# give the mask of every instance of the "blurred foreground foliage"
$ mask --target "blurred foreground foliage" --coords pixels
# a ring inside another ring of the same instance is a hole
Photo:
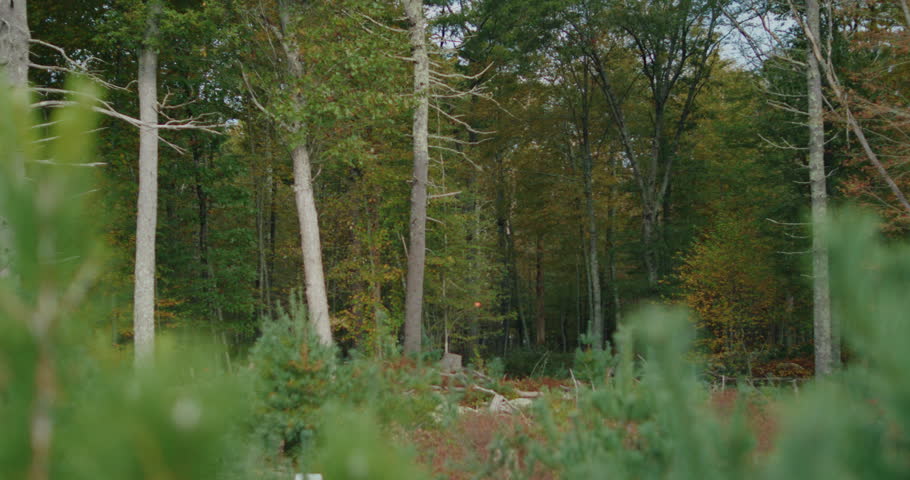
[[[288,473],[266,462],[268,443],[250,442],[251,437],[269,428],[279,438],[307,430],[310,420],[298,420],[280,428],[262,408],[254,412],[253,406],[267,404],[278,411],[291,409],[269,396],[254,401],[255,385],[288,381],[305,383],[320,395],[288,398],[298,414],[323,406],[335,390],[335,350],[315,349],[308,355],[301,340],[305,321],[299,316],[266,324],[262,345],[279,340],[294,353],[291,359],[264,353],[263,345],[252,356],[267,366],[269,360],[288,368],[289,377],[251,377],[251,373],[263,374],[263,367],[227,372],[218,347],[201,338],[158,336],[155,363],[135,368],[130,351],[119,350],[95,329],[110,313],[101,281],[107,258],[100,242],[94,163],[91,100],[98,94],[88,82],[69,81],[73,104],[53,112],[52,122],[39,123],[28,106],[30,102],[25,92],[9,89],[0,77],[0,229],[0,400],[0,479],[168,479],[173,480],[290,478]],[[346,414],[333,423],[361,432],[348,449],[347,431],[326,430],[322,468],[329,472],[343,472],[331,478],[416,478],[406,456],[391,455],[372,417]],[[354,460],[335,462],[349,450]],[[406,477],[386,475],[387,471],[408,473]],[[280,327],[293,324],[296,330],[280,332]],[[357,394],[370,399],[371,389]]]
[[[657,307],[637,313],[619,333],[615,377],[599,383],[579,399],[578,409],[560,417],[543,403],[537,410],[538,428],[532,432],[499,441],[499,462],[489,467],[492,472],[508,468],[516,478],[528,478],[545,471],[563,478],[715,479],[846,478],[893,479],[910,477],[910,382],[906,373],[910,367],[910,351],[905,344],[910,335],[910,295],[910,247],[903,244],[888,244],[879,238],[875,218],[848,208],[835,218],[831,228],[833,296],[853,362],[842,374],[811,383],[798,394],[780,400],[779,429],[772,452],[758,455],[745,410],[740,408],[729,421],[720,421],[694,365],[690,361],[694,337],[691,319],[682,312]],[[520,462],[514,460],[514,451],[527,452]]]

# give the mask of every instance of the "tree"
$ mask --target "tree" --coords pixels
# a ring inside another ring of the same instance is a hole
[[[311,72],[307,71],[305,60],[301,56],[301,46],[298,41],[301,19],[312,12],[306,11],[309,6],[301,6],[290,0],[278,0],[268,14],[257,14],[257,21],[262,23],[266,34],[274,37],[280,48],[281,59],[275,62],[277,78],[295,85],[291,92],[286,94],[287,105],[271,105],[271,110],[259,103],[254,94],[252,98],[267,116],[275,120],[289,139],[293,166],[294,192],[305,278],[305,292],[310,321],[314,325],[316,333],[324,344],[332,343],[330,316],[323,265],[318,216],[313,186],[312,163],[311,151],[308,144],[311,140],[310,124],[306,121],[305,109],[311,100],[306,98],[304,86]],[[249,80],[245,78],[248,88],[252,91]],[[288,116],[287,109],[294,113]]]
[[[404,336],[404,352],[409,353],[419,353],[421,349],[421,325],[423,304],[424,276],[426,257],[427,188],[429,164],[428,124],[430,69],[427,48],[426,32],[427,24],[422,0],[401,0],[409,22],[409,34],[414,66],[414,94],[416,101],[416,108],[413,115],[413,171],[410,212],[408,258]]]
[[[26,0],[14,1],[0,1],[0,71],[6,74],[10,86],[14,88],[22,88],[27,87],[29,62],[29,47],[30,35],[27,20]],[[12,249],[10,247],[12,234],[5,218],[0,217],[0,278],[10,275]]]
[[[807,55],[807,65],[806,72],[808,97],[809,159],[811,202],[813,286],[813,300],[815,371],[817,376],[824,376],[830,374],[832,369],[832,334],[828,254],[825,225],[827,214],[827,178],[824,161],[825,138],[824,129],[823,99],[819,61],[810,45]],[[818,0],[806,0],[806,26],[808,35],[820,38],[820,12]]]
[[[649,287],[655,290],[664,262],[661,246],[668,194],[672,180],[674,163],[678,157],[683,133],[690,128],[696,100],[716,63],[719,44],[718,28],[722,2],[718,0],[675,1],[669,0],[637,0],[620,6],[612,13],[602,2],[582,2],[581,15],[567,17],[574,33],[574,41],[590,59],[591,68],[608,105],[608,114],[613,122],[623,150],[631,166],[640,198],[642,221],[642,251]],[[640,58],[639,69],[648,90],[649,123],[644,132],[644,137],[650,145],[641,145],[630,121],[629,111],[622,85],[618,85],[610,68],[609,56],[616,47],[632,48]]]
[[[25,87],[28,81],[30,33],[27,21],[27,0],[2,0],[0,4],[0,69],[5,71],[10,85],[14,87]]]
[[[146,29],[139,54],[138,82],[140,111],[139,186],[137,210],[134,299],[134,332],[135,356],[137,364],[148,363],[154,353],[155,327],[155,260],[158,190],[158,103],[157,92],[158,48],[158,22],[163,9],[159,0],[150,0],[148,7]]]
[[[848,94],[848,98],[837,98],[838,102],[846,101],[855,123],[862,122],[862,130],[869,132],[866,142],[849,142],[844,147],[847,157],[848,178],[840,185],[845,194],[878,211],[888,221],[883,229],[893,234],[905,234],[910,223],[910,216],[897,193],[907,190],[907,157],[910,146],[907,137],[910,114],[904,100],[909,92],[906,79],[909,72],[903,60],[910,49],[910,19],[907,15],[907,2],[903,1],[898,5],[879,2],[831,5],[833,20],[839,27],[836,39],[838,47],[831,53],[823,51],[833,64],[836,59],[836,71],[843,84],[841,89]],[[899,188],[896,192],[886,178],[881,175],[881,169],[888,173]],[[882,168],[871,161],[866,150],[867,146],[875,155]],[[845,115],[832,115],[831,121],[843,120]]]

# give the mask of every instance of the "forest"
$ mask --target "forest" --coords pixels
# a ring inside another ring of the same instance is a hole
[[[905,0],[0,0],[0,479],[552,479],[907,478],[910,474],[910,352],[903,343],[910,335],[910,200],[910,63],[910,9]]]

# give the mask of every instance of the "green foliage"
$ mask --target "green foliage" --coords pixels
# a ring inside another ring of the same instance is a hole
[[[164,474],[176,479],[208,479],[223,478],[229,473],[241,478],[248,452],[240,441],[237,419],[245,418],[248,412],[241,402],[247,395],[235,379],[217,371],[209,359],[197,353],[212,351],[203,344],[196,344],[197,355],[161,347],[163,342],[158,338],[158,355],[166,360],[156,362],[153,370],[136,372],[128,365],[96,367],[95,373],[78,375],[79,385],[69,378],[67,401],[59,410],[60,427],[55,440],[55,454],[60,460],[53,472],[55,478],[78,479],[116,478],[139,479]]]
[[[94,300],[102,266],[96,232],[97,213],[90,209],[94,171],[79,164],[93,162],[92,114],[86,101],[97,93],[84,82],[68,81],[76,105],[55,111],[47,142],[35,142],[36,127],[21,91],[10,101],[7,88],[0,79],[0,170],[0,215],[8,220],[13,258],[10,274],[0,280],[0,453],[0,470],[5,478],[118,479],[167,478],[183,480],[225,478],[226,471],[242,476],[244,455],[227,456],[235,448],[232,421],[245,415],[239,401],[245,395],[232,379],[224,379],[210,362],[209,349],[197,342],[191,352],[175,351],[160,341],[159,360],[138,371],[108,344],[92,340],[92,316],[105,313]]]
[[[875,238],[876,221],[850,210],[842,213],[831,233],[833,297],[855,358],[848,370],[838,377],[819,381],[796,396],[778,397],[773,401],[787,405],[779,422],[781,429],[774,452],[755,462],[755,441],[740,410],[730,420],[721,422],[712,410],[694,365],[687,360],[695,333],[687,316],[678,310],[650,309],[632,317],[617,335],[619,356],[615,377],[603,388],[584,394],[568,429],[558,423],[552,411],[544,406],[538,412],[541,441],[525,436],[503,440],[499,459],[505,459],[510,448],[522,448],[528,452],[524,467],[513,466],[519,479],[542,467],[566,479],[604,476],[615,478],[717,479],[836,478],[904,478],[909,474],[910,386],[905,373],[910,364],[910,354],[903,344],[910,333],[910,324],[904,321],[910,302],[905,292],[910,282],[910,246],[888,245]]]
[[[615,359],[608,345],[605,349],[597,349],[589,348],[576,350],[573,365],[573,373],[576,379],[590,383],[597,386],[609,381],[608,374],[615,365]]]
[[[685,258],[679,274],[687,305],[699,314],[699,327],[707,332],[705,342],[712,353],[728,353],[742,346],[751,350],[769,342],[780,319],[785,318],[786,294],[774,268],[774,251],[753,222],[739,217],[725,216],[717,220],[713,228],[695,243],[690,254]]]
[[[544,466],[557,472],[561,478],[591,478],[598,475],[618,478],[734,478],[748,460],[750,440],[741,422],[737,421],[724,425],[713,421],[704,409],[703,389],[695,379],[695,371],[684,359],[690,346],[691,330],[688,319],[681,313],[653,308],[637,315],[618,334],[619,362],[613,379],[581,397],[577,412],[570,420],[572,426],[567,429],[561,427],[546,408],[540,412],[541,429],[546,439],[541,445],[530,441],[527,471]],[[638,362],[639,355],[648,360]]]
[[[321,418],[316,412],[333,396],[333,378],[337,366],[335,349],[320,344],[310,324],[306,319],[305,309],[296,296],[292,296],[288,311],[278,307],[274,319],[264,319],[261,327],[262,335],[250,352],[250,360],[253,366],[256,398],[254,430],[263,441],[267,452],[296,452],[309,446],[315,431],[321,426]]]
[[[387,364],[368,357],[356,356],[349,361],[345,362],[339,372],[338,377],[346,380],[336,384],[335,395],[338,403],[342,403],[354,409],[364,409],[371,412],[383,425],[397,425],[411,428],[434,425],[435,421],[433,415],[444,399],[431,388],[441,382],[438,372],[433,369],[412,365],[408,359],[391,359]]]
[[[263,441],[265,450],[269,455],[278,453],[312,455],[317,437],[329,427],[331,417],[324,409],[339,404],[351,409],[368,411],[385,425],[394,424],[411,427],[433,424],[432,414],[443,400],[430,386],[439,383],[439,375],[432,370],[413,367],[406,361],[386,364],[353,352],[351,360],[339,362],[337,348],[321,345],[306,318],[305,309],[297,298],[292,295],[288,311],[278,307],[275,318],[263,320],[261,336],[251,350],[249,359],[253,366],[252,373],[255,384],[255,414],[253,420],[255,435]],[[402,392],[409,392],[403,401]]]
[[[910,311],[910,298],[906,294],[910,281],[910,247],[906,243],[890,244],[877,237],[879,220],[851,209],[840,212],[828,235],[832,253],[832,284],[835,315],[842,320],[847,344],[857,356],[843,377],[813,390],[791,410],[772,473],[786,471],[817,477],[831,472],[841,477],[895,479],[910,476],[910,465],[905,461],[910,455],[910,384],[905,373],[910,365],[910,353],[904,344],[910,333],[910,324],[906,321],[906,312]]]
[[[573,354],[561,353],[539,349],[517,349],[511,351],[503,358],[505,375],[515,378],[530,377],[534,376],[564,378],[569,377],[569,369],[572,368]]]
[[[349,480],[396,479],[419,480],[431,478],[415,465],[413,452],[407,451],[391,442],[387,435],[382,432],[376,419],[368,414],[360,412],[352,412],[348,409],[335,406],[327,409],[326,414],[332,420],[325,432],[312,470],[321,472],[326,479]]]

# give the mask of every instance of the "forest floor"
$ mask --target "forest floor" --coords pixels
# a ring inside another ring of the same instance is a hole
[[[522,449],[522,437],[540,439],[536,433],[534,421],[524,414],[504,413],[494,413],[484,409],[462,413],[446,428],[419,429],[400,433],[401,438],[413,445],[418,454],[418,461],[431,471],[437,478],[447,478],[457,480],[477,478],[505,478],[507,468],[515,464],[522,464],[525,453]],[[756,455],[765,455],[772,450],[778,427],[774,410],[774,401],[752,395],[742,394],[733,387],[725,390],[712,393],[709,400],[710,408],[717,412],[721,420],[730,418],[741,404],[745,407],[749,427],[756,441]],[[556,379],[525,379],[513,382],[517,388],[528,390],[545,385],[552,387],[566,384]],[[497,458],[496,447],[506,441],[515,453],[514,458],[505,460]],[[531,478],[537,480],[547,480],[559,478],[556,472],[536,469]],[[636,428],[631,424],[624,428]]]

